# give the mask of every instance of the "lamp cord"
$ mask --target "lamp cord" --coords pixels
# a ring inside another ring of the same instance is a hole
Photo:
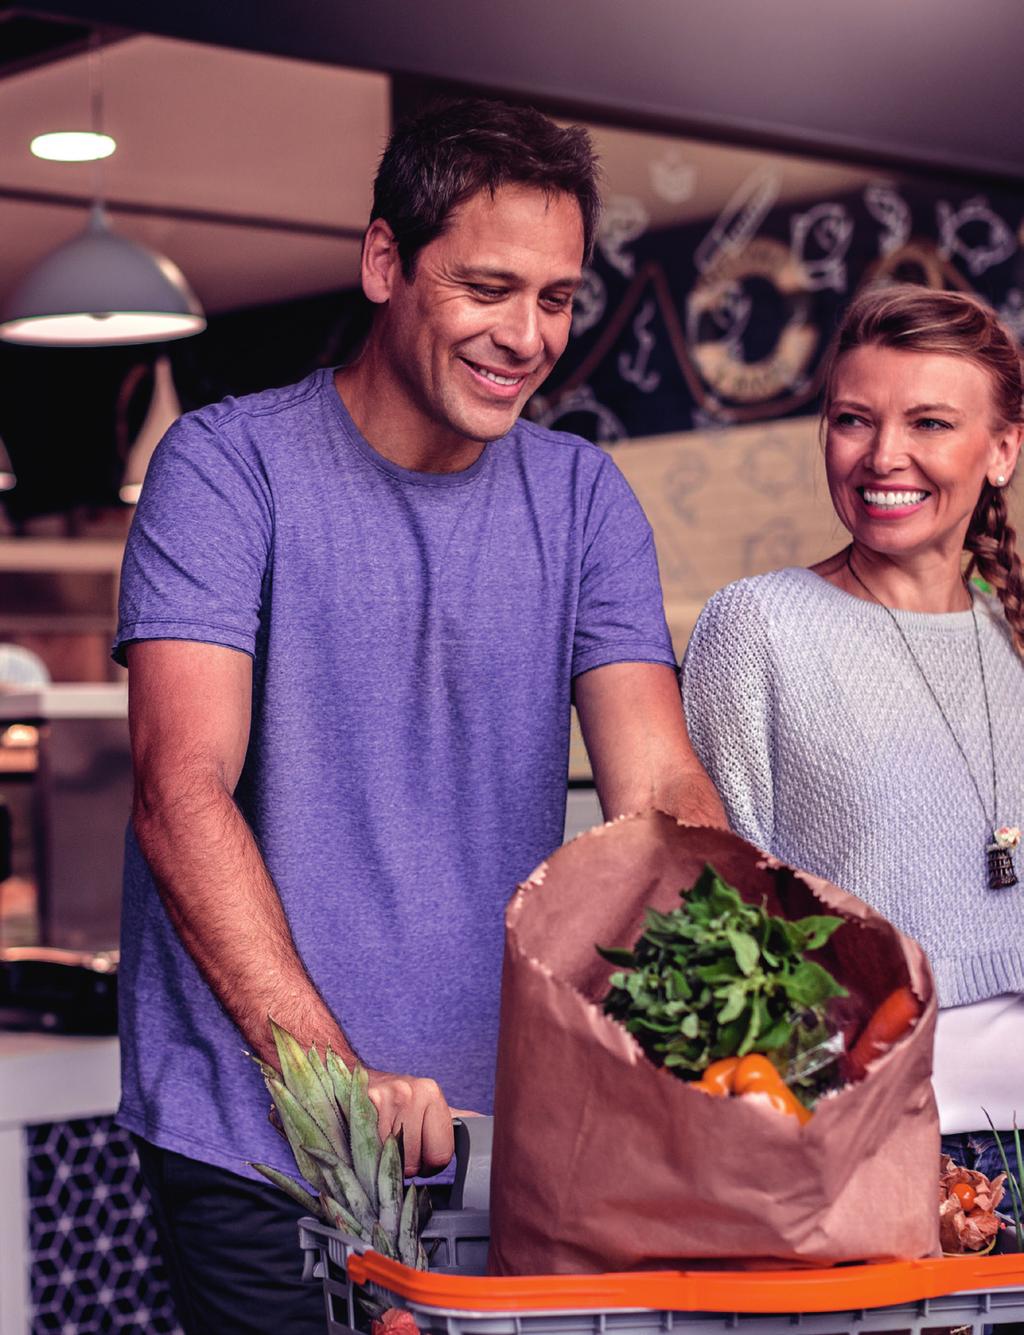
[[[91,129],[95,135],[104,134],[104,100],[101,64],[102,56],[102,45],[99,31],[94,28],[90,35],[87,63],[88,67]],[[102,207],[104,200],[104,179],[103,158],[96,158],[93,162],[93,204]]]

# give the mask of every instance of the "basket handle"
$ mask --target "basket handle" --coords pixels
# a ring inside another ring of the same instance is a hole
[[[450,1208],[457,1210],[468,1209],[489,1210],[491,1162],[493,1139],[493,1118],[482,1116],[454,1119],[453,1125],[455,1146],[456,1172],[450,1199]]]

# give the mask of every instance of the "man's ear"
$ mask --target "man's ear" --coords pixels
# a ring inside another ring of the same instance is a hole
[[[372,221],[363,238],[361,265],[361,277],[364,293],[371,302],[378,304],[386,303],[390,298],[396,277],[400,272],[400,262],[396,240],[390,226],[381,217]]]

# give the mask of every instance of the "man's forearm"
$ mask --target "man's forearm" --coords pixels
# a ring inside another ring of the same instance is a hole
[[[687,733],[676,676],[667,665],[640,662],[611,664],[582,675],[576,681],[576,703],[605,819],[631,812],[659,809],[688,824],[726,827],[726,816],[717,793],[693,749]]]
[[[728,828],[728,823],[725,811],[718,793],[704,769],[700,767],[683,769],[668,786],[655,805],[685,824],[721,828]]]
[[[153,873],[171,922],[213,991],[254,1052],[267,1060],[277,1060],[267,1018],[270,1014],[305,1045],[330,1046],[349,1064],[356,1056],[311,981],[299,957],[278,894],[253,835],[229,792],[212,778],[192,784],[187,793],[177,793],[173,801],[137,793],[132,817],[137,839]]]

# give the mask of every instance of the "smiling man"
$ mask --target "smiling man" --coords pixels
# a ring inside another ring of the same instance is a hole
[[[268,1014],[302,1039],[368,1065],[383,1132],[402,1127],[408,1171],[441,1169],[452,1155],[452,1108],[490,1111],[497,1037],[504,906],[515,885],[562,841],[571,703],[576,703],[606,816],[656,805],[694,821],[722,822],[720,805],[687,742],[649,525],[613,461],[593,444],[520,421],[521,409],[566,347],[573,295],[594,239],[598,202],[592,146],[583,130],[560,128],[535,111],[472,100],[434,109],[396,131],[382,160],[363,249],[362,284],[377,312],[364,349],[352,365],[185,416],[162,442],[151,465],[126,554],[116,655],[129,665],[137,798],[128,843],[122,966],[123,1124],[135,1132],[188,1331],[320,1331],[323,1315],[317,1288],[297,1282],[296,1208],[246,1166],[253,1159],[290,1169],[289,1154],[266,1122],[266,1092],[243,1046],[272,1061]]]

